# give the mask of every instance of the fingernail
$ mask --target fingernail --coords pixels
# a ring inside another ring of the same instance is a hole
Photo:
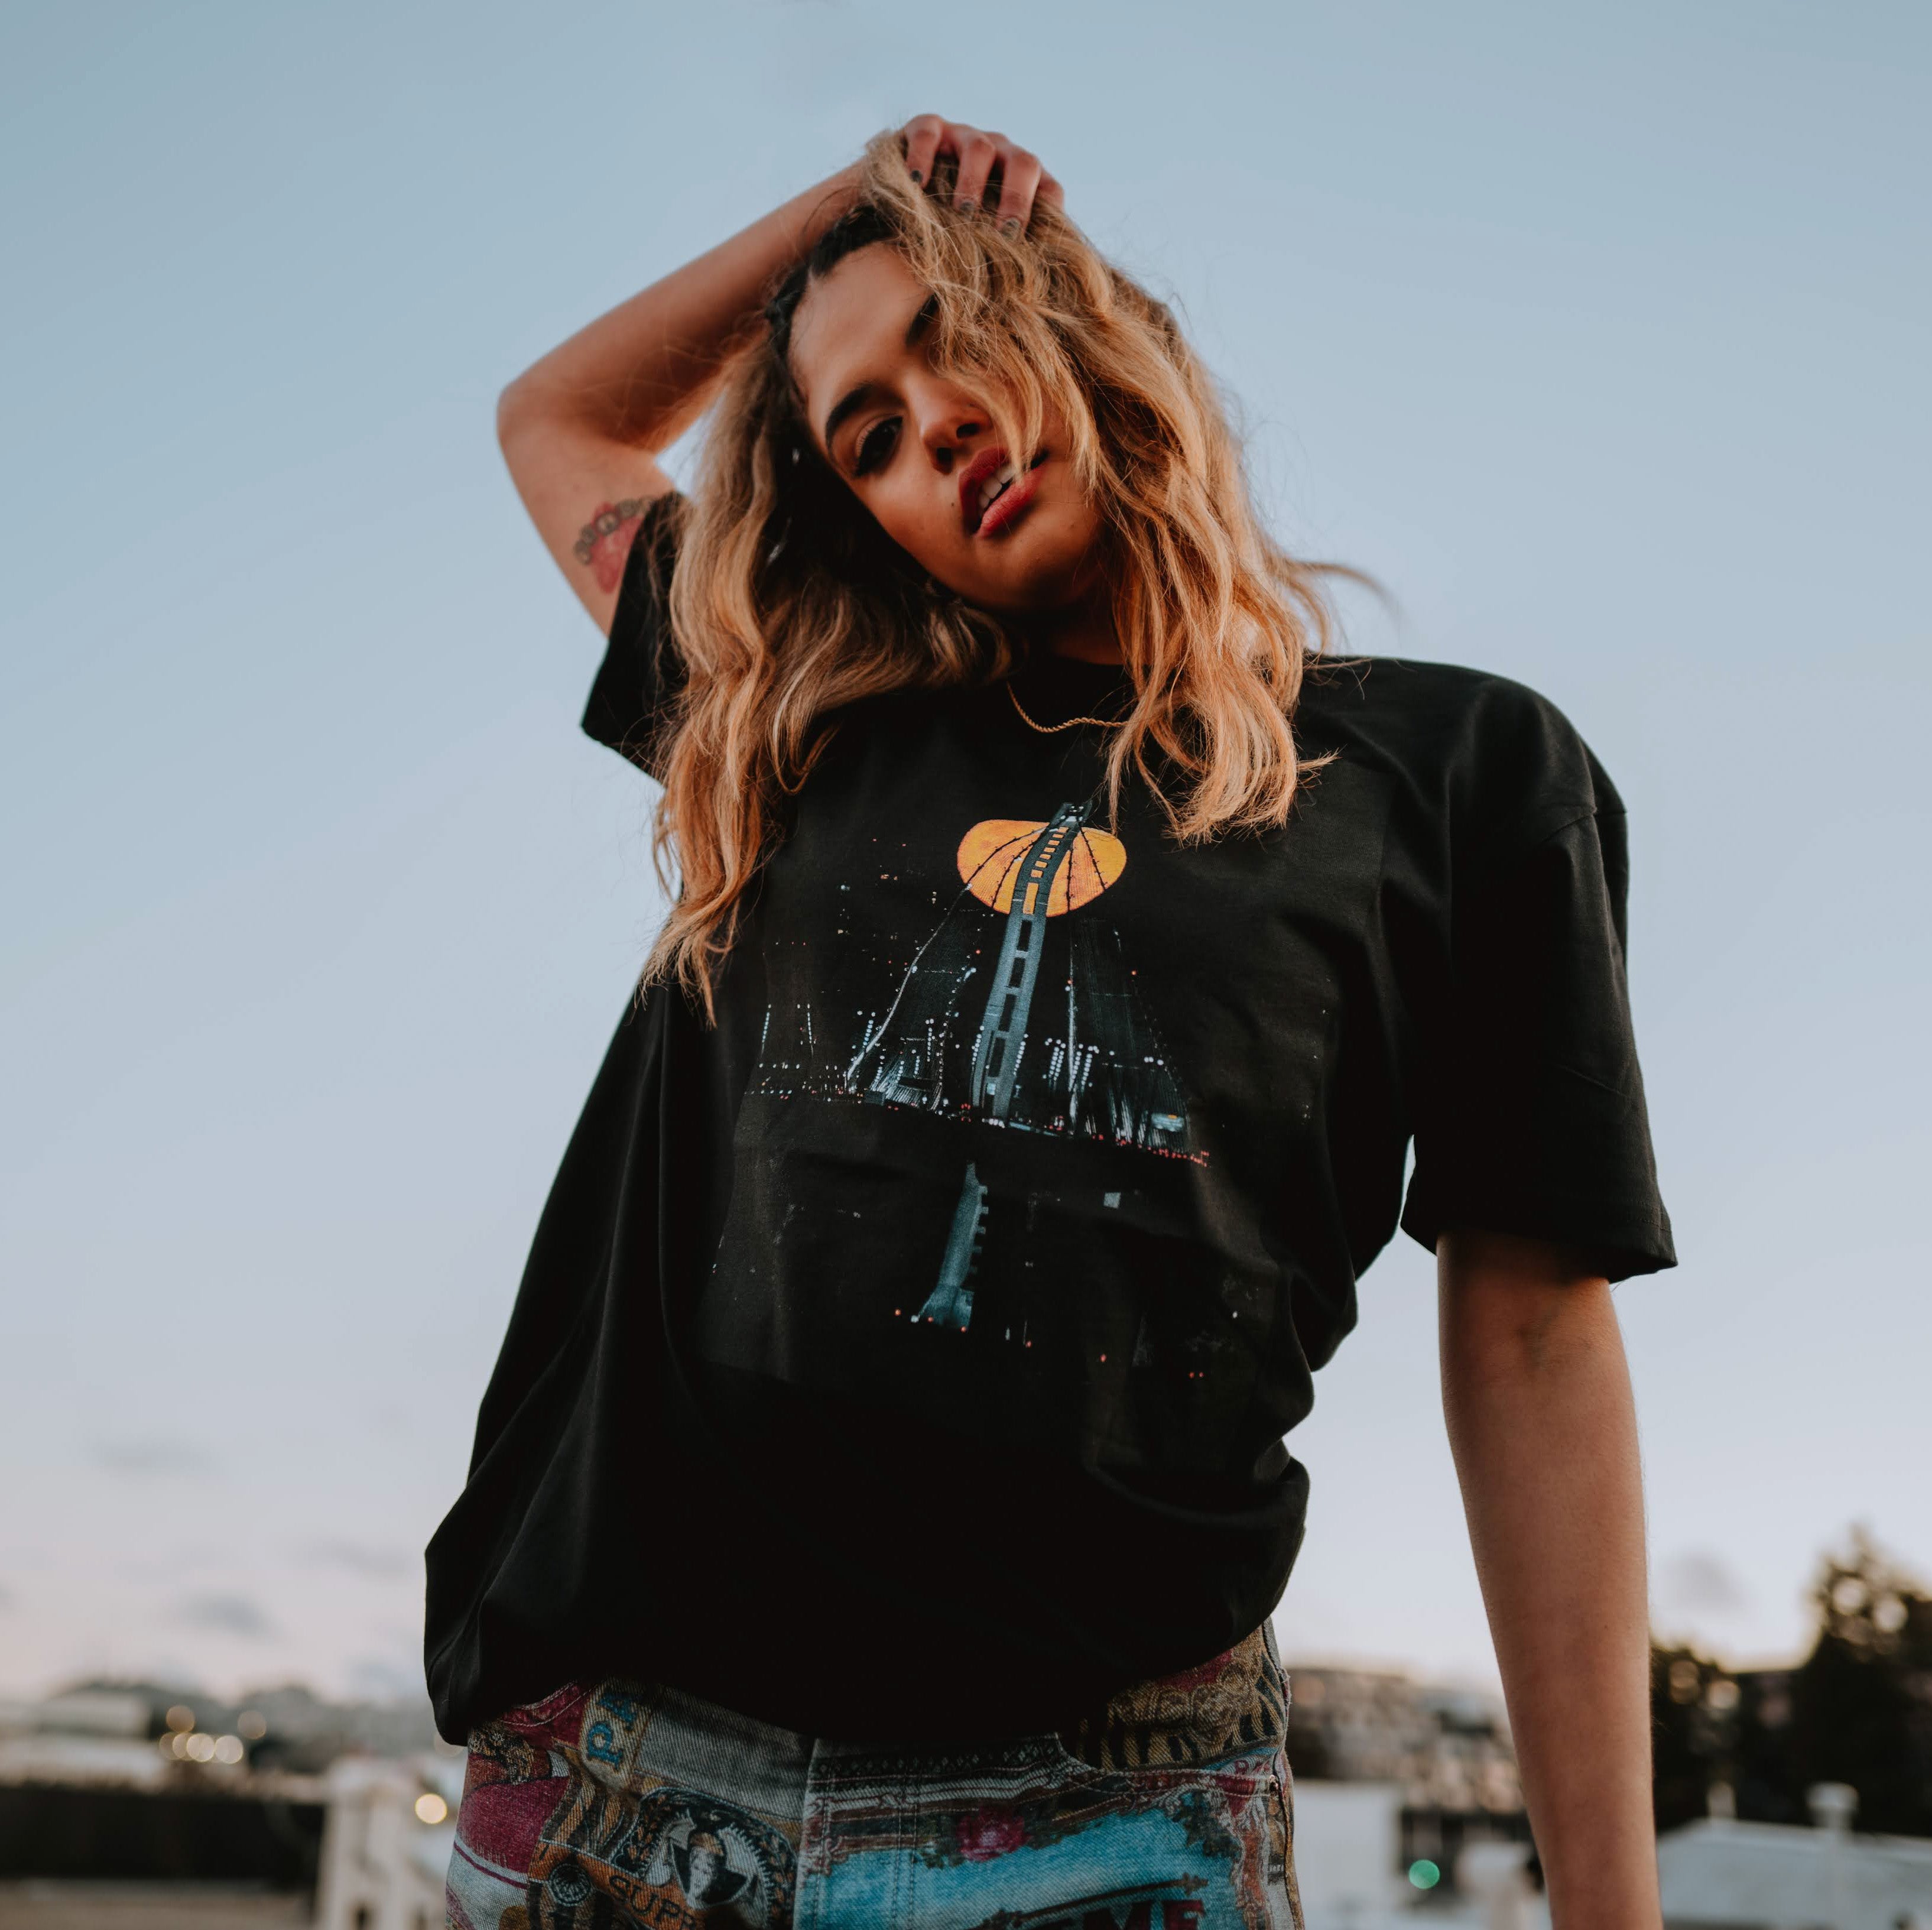
[[[969,198],[958,201],[956,205],[958,211],[970,215],[978,212],[979,203],[976,200]]]
[[[914,185],[922,185],[924,178],[921,170],[914,169],[910,171],[910,178]]]
[[[1009,239],[1017,238],[1021,232],[1022,224],[1018,218],[1009,218],[1000,223],[1000,232]]]

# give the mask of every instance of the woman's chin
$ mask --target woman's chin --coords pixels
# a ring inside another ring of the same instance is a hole
[[[1056,576],[1043,581],[1033,578],[996,585],[981,584],[975,592],[961,592],[963,599],[998,617],[1022,622],[1031,619],[1045,619],[1065,611],[1082,601],[1077,589],[1068,580]]]
[[[1057,533],[1050,530],[1031,531],[1022,526],[1004,543],[998,560],[987,559],[974,572],[974,589],[959,591],[968,600],[1006,616],[1046,615],[1083,601],[1090,593],[1095,578],[1090,544],[1072,544],[1048,539]]]

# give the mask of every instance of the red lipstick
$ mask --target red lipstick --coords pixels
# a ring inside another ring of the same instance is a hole
[[[958,490],[963,524],[969,536],[977,533],[982,521],[981,496],[985,484],[1005,464],[1006,458],[1004,448],[990,445],[977,453],[959,475]]]
[[[982,518],[976,533],[981,538],[992,538],[1017,521],[1029,506],[1036,494],[1040,468],[1045,458],[1043,452],[1026,471],[1020,474],[988,505]]]
[[[1030,503],[1036,491],[1036,474],[1046,457],[1042,450],[1024,472],[1017,472],[1003,448],[994,445],[980,452],[960,474],[958,490],[962,524],[968,536],[992,535],[1008,525]],[[1004,471],[1009,479],[988,500],[986,490]]]

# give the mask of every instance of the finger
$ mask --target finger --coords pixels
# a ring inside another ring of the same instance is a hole
[[[1001,188],[997,212],[1001,229],[1016,234],[1023,231],[1030,217],[1043,170],[1036,158],[1025,150],[1009,148],[1001,158]]]
[[[922,115],[908,122],[902,131],[907,167],[914,183],[923,186],[932,179],[933,165],[946,127],[942,118],[935,115]]]
[[[988,177],[999,154],[998,146],[989,136],[976,130],[954,130],[963,137],[959,143],[959,161],[953,197],[953,206],[964,212],[976,212],[984,199]]]
[[[1057,209],[1064,209],[1064,193],[1062,185],[1055,177],[1042,170],[1035,195],[1036,203],[1046,203]]]

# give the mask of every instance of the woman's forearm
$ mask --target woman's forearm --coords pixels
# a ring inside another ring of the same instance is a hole
[[[1558,1930],[1650,1930],[1659,1923],[1651,1793],[1648,1618],[1642,1495],[1634,1408],[1624,1352],[1608,1286],[1541,1244],[1465,1232],[1444,1235],[1438,1251],[1445,1414],[1502,1673],[1525,1791]]]
[[[602,629],[610,623],[631,539],[646,504],[674,486],[655,458],[703,413],[731,344],[754,313],[769,283],[796,262],[853,202],[858,177],[854,167],[808,190],[580,330],[508,385],[498,404],[497,434],[511,476],[534,524],[566,578]]]
[[[654,452],[663,449],[700,413],[730,342],[754,311],[770,280],[797,260],[852,203],[859,175],[855,166],[811,188],[591,323],[535,363],[506,389],[499,415],[506,449],[526,422]]]

